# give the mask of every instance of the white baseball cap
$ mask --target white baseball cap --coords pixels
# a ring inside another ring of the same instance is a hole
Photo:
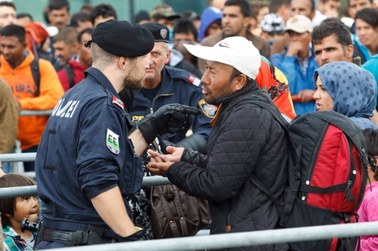
[[[261,63],[261,57],[258,49],[254,46],[252,42],[243,37],[239,36],[234,36],[223,39],[212,47],[207,46],[184,44],[185,48],[193,55],[199,58],[206,60],[219,62],[233,67],[251,79],[255,79],[258,74]]]
[[[285,31],[291,30],[296,32],[299,33],[312,32],[313,30],[313,25],[310,19],[307,17],[303,15],[296,15],[292,17],[287,21]]]

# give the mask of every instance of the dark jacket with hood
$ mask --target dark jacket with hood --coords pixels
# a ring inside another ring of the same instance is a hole
[[[216,122],[210,135],[207,154],[199,166],[182,161],[174,164],[169,168],[168,177],[170,181],[191,195],[207,199],[209,203],[212,220],[210,230],[212,234],[270,229],[276,226],[278,219],[278,213],[271,199],[252,182],[251,177],[255,177],[270,190],[271,195],[276,199],[281,197],[286,181],[287,139],[283,129],[273,118],[269,112],[245,101],[250,98],[249,94],[253,93],[254,97],[273,106],[271,99],[253,83],[249,83],[245,88],[219,100],[221,105],[215,118]],[[259,247],[247,247],[238,249],[234,248],[231,250],[285,250],[282,245]]]

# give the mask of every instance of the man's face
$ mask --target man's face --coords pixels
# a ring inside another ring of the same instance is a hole
[[[12,7],[6,6],[1,6],[0,9],[0,28],[2,28],[10,24],[15,24],[17,20],[16,17],[16,11]]]
[[[294,32],[296,31],[289,30],[287,32],[289,36],[289,43],[295,43],[299,46],[301,51],[307,49],[310,43],[311,39],[311,34],[308,32],[300,33]]]
[[[313,44],[314,52],[315,52],[316,60],[319,66],[321,66],[329,62],[342,61],[352,62],[352,58],[353,52],[354,49],[352,45],[347,46],[343,45],[337,41],[336,35],[333,34],[327,37],[326,37],[319,42],[320,43]]]
[[[174,43],[184,41],[196,42],[193,34],[191,33],[175,33],[173,39]]]
[[[123,88],[127,88],[132,90],[137,89],[141,89],[142,87],[143,80],[145,76],[145,69],[147,66],[147,57],[145,56],[141,56],[133,59],[129,59],[127,67],[125,67],[126,71],[125,72],[125,76],[123,84]]]
[[[61,63],[61,65],[64,65],[68,63],[68,62],[75,53],[72,46],[67,45],[64,41],[57,41],[53,43],[54,53],[55,57],[57,57]]]
[[[364,8],[368,8],[372,7],[372,5],[369,0],[349,0],[348,10],[350,17],[354,19],[357,12],[362,9]]]
[[[92,56],[90,48],[85,46],[84,44],[92,39],[92,37],[90,33],[84,33],[81,38],[79,55],[80,55],[79,59],[81,64],[85,65],[87,67],[91,66],[93,59],[92,61]]]
[[[167,44],[163,42],[155,42],[154,48],[153,49],[147,56],[147,67],[145,70],[145,80],[148,81],[153,81],[157,79],[160,79],[161,72],[165,64],[169,62],[170,51]]]
[[[369,48],[369,47],[373,48],[377,46],[376,45],[378,40],[378,27],[376,28],[375,28],[369,24],[364,21],[360,19],[356,19],[355,24],[356,22],[356,33],[358,37],[360,42],[364,45]]]
[[[330,0],[325,3],[324,4],[324,12],[323,14],[328,17],[332,17],[337,18],[339,15],[339,10],[341,6],[341,4],[339,0]]]
[[[226,37],[239,35],[240,36],[245,36],[245,33],[248,26],[250,22],[250,18],[248,17],[244,17],[241,11],[239,6],[226,6],[223,8],[222,29]]]
[[[9,64],[14,67],[19,65],[24,59],[24,52],[26,45],[20,42],[19,39],[15,36],[3,36],[0,41],[1,52]]]
[[[292,0],[291,3],[291,14],[292,16],[299,15],[303,15],[307,17],[311,20],[313,19],[315,12],[314,14],[311,10],[311,4],[310,0]]]
[[[51,26],[55,26],[60,30],[66,27],[70,17],[68,10],[64,7],[65,8],[53,10],[49,11],[48,16],[50,23]]]
[[[205,64],[206,69],[201,79],[202,85],[202,91],[204,99],[207,103],[217,105],[217,100],[220,98],[235,92],[235,84],[236,78],[231,79],[233,71],[233,67],[228,65],[217,62],[211,61],[207,61],[206,66]]]

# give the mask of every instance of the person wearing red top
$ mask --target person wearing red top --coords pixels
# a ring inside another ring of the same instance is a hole
[[[78,43],[80,44],[79,51],[79,62],[73,59],[69,60],[67,65],[65,67],[58,71],[58,75],[63,88],[65,92],[78,83],[84,78],[84,73],[87,68],[92,65],[92,56],[89,48],[85,47],[85,43],[91,40],[92,28],[88,28],[81,31],[78,35]]]

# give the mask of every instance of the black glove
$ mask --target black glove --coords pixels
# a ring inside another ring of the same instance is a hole
[[[197,115],[201,112],[196,108],[184,105],[176,104],[169,104],[161,107],[154,113],[148,115],[137,124],[137,126],[145,139],[147,143],[151,143],[155,139],[158,134],[162,134],[170,132],[176,132],[185,129],[187,125],[188,121],[189,115]]]
[[[197,151],[201,153],[206,153],[207,145],[207,141],[205,137],[203,135],[197,134],[193,134],[176,143],[176,147],[179,147],[190,148]]]
[[[116,241],[119,242],[123,242],[136,241],[144,239],[143,234],[143,229],[140,230],[133,234],[125,237],[122,237],[117,235],[116,237]]]

